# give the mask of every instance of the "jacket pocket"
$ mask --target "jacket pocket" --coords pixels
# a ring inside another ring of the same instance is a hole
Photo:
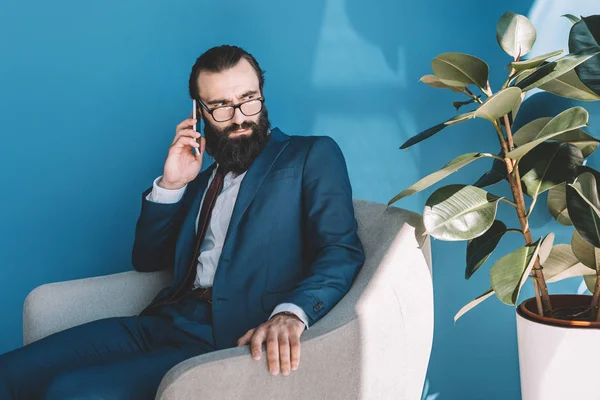
[[[269,172],[265,178],[264,182],[268,182],[281,179],[290,177],[294,177],[296,173],[296,168],[292,167],[286,167]]]

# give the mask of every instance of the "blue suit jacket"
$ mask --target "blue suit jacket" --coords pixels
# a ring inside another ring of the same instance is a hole
[[[213,332],[217,349],[234,347],[238,338],[249,330],[265,322],[277,304],[288,302],[301,307],[309,317],[309,326],[319,320],[346,294],[365,259],[363,248],[358,236],[352,200],[352,191],[343,154],[334,140],[325,136],[288,136],[275,127],[271,132],[268,144],[252,164],[242,182],[213,282]],[[215,163],[189,183],[182,199],[173,205],[148,202],[145,197],[153,188],[149,188],[142,194],[142,209],[136,227],[132,257],[133,267],[138,271],[155,271],[174,268],[173,283],[158,293],[151,305],[168,298],[181,283],[192,261],[195,239],[195,222],[203,194]]]

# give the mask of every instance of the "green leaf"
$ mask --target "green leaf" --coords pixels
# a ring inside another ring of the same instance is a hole
[[[539,68],[521,80],[517,80],[516,86],[522,89],[524,92],[541,86],[564,74],[593,57],[600,53],[600,48],[596,49],[586,49],[566,55],[559,59],[548,63]]]
[[[458,115],[450,119],[443,123],[439,124],[424,131],[414,136],[405,142],[399,149],[405,149],[430,137],[434,135],[446,127],[452,125],[466,121],[474,118],[474,112],[473,111]]]
[[[575,129],[566,132],[554,137],[554,140],[569,143],[578,147],[583,155],[583,159],[589,156],[596,150],[600,144],[600,141],[591,135],[580,129]],[[517,146],[521,146],[533,140],[552,119],[549,117],[543,117],[530,122],[517,131],[513,136],[513,141]]]
[[[573,25],[569,34],[569,48],[571,53],[587,51],[600,51],[600,15],[592,15],[594,16],[584,17],[579,21]],[[600,94],[600,55],[597,55],[576,67],[576,73],[581,81],[586,86],[599,96]]]
[[[588,112],[583,108],[578,106],[566,110],[562,112],[547,123],[541,131],[536,136],[533,140],[520,146],[507,154],[507,157],[514,159],[519,159],[532,149],[545,141],[553,138],[563,133],[571,130],[580,128],[586,125],[589,117]]]
[[[553,187],[549,190],[547,203],[548,209],[551,214],[556,221],[563,225],[567,226],[571,226],[572,222],[569,217],[567,206],[566,195],[566,182],[565,182]]]
[[[439,79],[439,80],[447,85],[455,87],[463,87],[474,84],[484,89],[487,85],[489,70],[488,65],[482,60],[476,57],[467,54],[452,52],[441,54],[434,59],[431,64],[433,72]]]
[[[595,175],[589,172],[584,172],[578,176],[575,181],[567,186],[567,204],[570,218],[581,237],[589,243],[596,247],[600,247],[600,204],[597,185]]]
[[[576,129],[574,130],[568,131],[555,137],[554,136],[554,140],[569,143],[578,147],[581,151],[584,158],[585,158],[592,154],[598,147],[600,145],[600,141],[587,133],[581,129]]]
[[[594,293],[594,290],[597,278],[596,276],[588,275],[586,276],[584,276],[584,281],[586,285],[588,290],[592,293]]]
[[[485,300],[493,295],[495,292],[490,288],[485,292],[481,295],[476,298],[460,309],[458,313],[456,314],[454,318],[454,322],[455,322],[466,313]]]
[[[600,144],[599,140],[588,134],[584,131],[580,129],[575,129],[561,134],[555,137],[554,140],[570,143],[578,147],[582,152],[584,158],[586,158],[596,150]],[[517,147],[532,141],[552,118],[548,117],[543,117],[530,122],[518,130],[513,136],[513,141]]]
[[[482,235],[469,241],[467,247],[466,255],[467,257],[466,263],[465,278],[468,279],[480,268],[491,255],[498,244],[503,235],[507,232],[507,228],[505,224],[499,220],[495,220],[490,228]]]
[[[481,235],[491,227],[495,218],[498,202],[501,198],[473,186],[455,184],[442,187],[433,192],[427,200],[423,215],[424,224],[428,234],[440,240],[453,241],[473,239]]]
[[[571,242],[571,248],[574,255],[577,259],[579,261],[588,268],[595,270],[598,268],[599,260],[597,258],[597,254],[599,249],[595,247],[582,238],[578,231],[574,230]]]
[[[453,106],[455,107],[457,111],[463,106],[471,104],[476,102],[477,100],[475,99],[472,99],[464,101],[459,101],[453,102]],[[481,97],[482,96],[476,96],[478,100]]]
[[[497,296],[503,303],[514,306],[517,300],[520,288],[526,279],[533,266],[539,250],[541,241],[538,239],[535,243],[521,247],[498,260],[493,266],[490,272],[490,279],[494,290]]]
[[[564,50],[558,50],[553,52],[545,54],[525,60],[513,62],[509,65],[516,71],[522,71],[535,68],[539,66],[548,59],[562,54]]]
[[[545,236],[541,243],[538,255],[539,257],[540,265],[542,265],[548,258],[551,252],[553,244],[555,238],[555,234],[551,232]]]
[[[517,72],[510,81],[512,87],[512,83],[514,80],[514,86],[518,87],[519,83],[526,79],[527,78],[540,68],[541,67],[537,67],[537,68],[528,69],[520,71]],[[545,61],[541,64],[542,67],[550,63]]]
[[[595,101],[600,100],[600,96],[594,93],[593,91],[583,84],[577,75],[575,70],[571,70],[566,73],[540,86],[538,88],[563,97],[577,100],[586,101]]]
[[[574,24],[580,21],[580,18],[575,16],[572,14],[565,14],[561,16],[568,18],[573,24]]]
[[[429,187],[462,168],[463,167],[476,160],[485,157],[492,157],[492,154],[482,153],[467,153],[452,160],[439,170],[423,178],[408,188],[404,190],[394,197],[387,205],[390,205],[403,198],[419,192]]]
[[[507,172],[506,165],[504,162],[497,159],[494,159],[491,170],[488,171],[481,176],[473,185],[474,186],[480,188],[493,185],[507,178],[508,173]],[[503,157],[502,152],[500,152],[499,157]]]
[[[420,78],[420,81],[428,85],[429,86],[436,88],[446,88],[451,90],[454,92],[462,92],[466,89],[463,87],[454,87],[447,85],[439,80],[439,78],[432,74],[429,74],[424,76]]]
[[[501,181],[506,178],[506,175],[503,175],[492,169],[492,170],[488,171],[481,176],[473,185],[474,187],[482,188],[493,185]],[[497,162],[495,160],[494,164]]]
[[[516,146],[522,146],[532,141],[552,119],[551,117],[543,117],[531,121],[522,127],[516,132],[513,135],[513,140]]]
[[[510,12],[506,12],[500,19],[497,25],[496,32],[496,38],[501,48],[509,55],[515,59],[529,53],[536,39],[536,30],[532,23],[524,16]]]
[[[548,259],[542,264],[543,272],[546,282],[549,283],[557,282],[571,277],[595,274],[595,271],[587,267],[579,261],[571,249],[571,246],[567,244],[558,244],[553,247]]]
[[[496,120],[512,111],[520,100],[522,92],[518,87],[509,87],[498,92],[486,100],[475,112],[475,117],[483,118],[492,121]]]
[[[554,142],[545,142],[536,147],[522,158],[519,164],[519,170],[521,174],[521,181],[524,193],[533,198],[537,198],[540,194],[561,183],[566,182],[572,182],[578,174],[578,167],[582,165],[584,160],[580,149],[577,147],[568,143]]]
[[[515,106],[512,110],[508,115],[509,119],[509,123],[512,127],[512,125],[517,116],[521,106],[526,94],[525,92],[522,92]],[[503,126],[506,126],[502,118],[500,121]]]

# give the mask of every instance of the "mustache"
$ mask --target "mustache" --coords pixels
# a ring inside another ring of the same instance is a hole
[[[251,121],[245,121],[241,124],[235,124],[237,123],[232,124],[223,130],[223,135],[224,133],[228,137],[232,132],[243,129],[250,129],[254,130],[258,128],[258,124]]]

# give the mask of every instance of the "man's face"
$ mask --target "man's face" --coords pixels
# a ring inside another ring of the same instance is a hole
[[[268,132],[270,125],[266,108],[256,115],[245,116],[238,107],[229,121],[218,122],[205,110],[200,107],[205,124],[204,132],[207,143],[207,151],[217,162],[228,170],[240,173],[246,171],[265,145],[268,139]],[[200,72],[197,82],[200,98],[209,109],[213,109],[217,107],[235,105],[243,102],[261,97],[258,76],[250,64],[243,58],[233,67],[218,73],[213,73],[204,71]]]

